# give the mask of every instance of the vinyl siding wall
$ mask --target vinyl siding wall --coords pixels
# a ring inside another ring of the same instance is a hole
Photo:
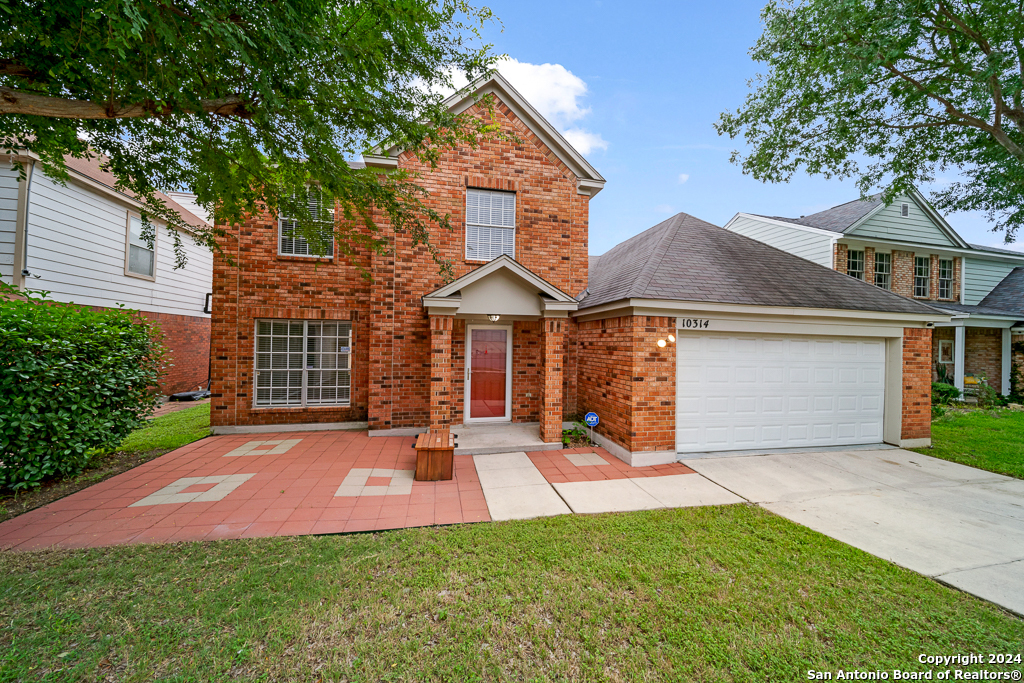
[[[867,239],[878,238],[918,243],[925,245],[933,245],[956,246],[954,242],[939,229],[922,209],[911,198],[903,196],[897,199],[894,203],[878,212],[855,230],[846,233],[846,237]],[[901,203],[909,203],[909,216],[905,217],[901,215]]]
[[[25,283],[29,289],[50,291],[54,300],[96,306],[110,307],[120,304],[146,312],[175,314],[208,318],[202,311],[206,293],[212,289],[212,254],[206,249],[193,244],[189,235],[182,233],[182,242],[188,257],[188,266],[174,271],[173,240],[164,227],[157,226],[156,279],[152,281],[124,275],[128,204],[91,190],[85,183],[74,180],[62,187],[41,173],[33,177],[30,202],[28,248],[28,268],[32,276]]]
[[[782,226],[743,216],[739,216],[727,226],[729,230],[751,238],[800,257],[827,267],[832,267],[832,240],[829,236],[809,231]]]
[[[975,258],[965,258],[965,283],[964,303],[970,305],[976,305],[1017,266],[1022,264],[1017,262],[1007,261],[992,261]]]
[[[17,227],[17,210],[18,182],[17,173],[9,161],[0,161],[0,277],[5,282],[11,285],[15,269],[14,258],[15,242]]]

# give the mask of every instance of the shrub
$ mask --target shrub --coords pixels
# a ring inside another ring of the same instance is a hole
[[[976,389],[975,394],[978,406],[982,408],[990,408],[1003,405],[1003,397],[993,388],[987,382],[987,378],[983,375],[978,375],[981,382]]]
[[[932,403],[936,405],[947,405],[960,398],[961,394],[960,390],[956,387],[952,385],[941,383],[932,383]]]
[[[46,292],[29,292],[27,297],[5,284],[0,289],[0,488],[17,490],[36,486],[52,476],[72,476],[84,470],[96,449],[113,449],[154,410],[158,397],[156,385],[164,368],[164,350],[158,329],[134,311],[120,309],[98,311],[71,304],[59,304],[46,300]]]

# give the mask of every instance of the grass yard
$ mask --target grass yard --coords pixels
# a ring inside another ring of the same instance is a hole
[[[952,412],[932,422],[932,448],[912,449],[923,454],[1018,478],[1024,479],[1024,412],[1005,410],[991,411],[974,411],[963,413]]]
[[[920,669],[918,653],[1019,652],[1024,641],[1024,623],[990,605],[749,505],[585,516],[570,515],[523,522],[466,525],[345,536],[285,538],[0,555],[0,680],[86,681],[330,680],[339,681],[608,680],[805,681],[807,669]]]
[[[209,421],[210,407],[208,403],[150,419],[146,425],[130,434],[115,452],[96,455],[89,468],[76,477],[48,482],[36,489],[15,493],[0,493],[0,522],[51,502],[135,467],[177,448],[209,435]]]

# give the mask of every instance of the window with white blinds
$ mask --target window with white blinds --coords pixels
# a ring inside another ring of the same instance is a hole
[[[318,221],[329,221],[331,227],[324,229],[324,238],[323,253],[317,253],[316,246],[311,244],[302,236],[298,232],[298,222],[293,218],[279,216],[279,253],[283,255],[308,256],[333,256],[333,232],[334,212],[332,208],[322,207],[322,195],[318,189],[310,189],[308,196],[308,207],[311,217]]]
[[[156,242],[155,227],[150,227],[153,232],[151,243],[144,235],[144,227],[141,217],[128,213],[128,244],[126,264],[126,274],[141,276],[150,279],[155,279],[155,248]]]
[[[515,193],[473,189],[468,189],[466,207],[466,258],[472,260],[491,260],[503,254],[515,258]]]
[[[256,325],[255,372],[255,406],[268,406],[349,405],[351,392],[351,364],[352,336],[350,323],[337,321],[259,320]]]

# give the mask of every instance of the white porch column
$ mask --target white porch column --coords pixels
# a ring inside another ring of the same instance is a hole
[[[1010,395],[1011,363],[1012,358],[1011,349],[1011,332],[1009,328],[1001,329],[1002,335],[1001,364],[1002,362],[1001,383],[1002,391],[1003,395]]]
[[[954,385],[963,393],[964,389],[965,367],[965,327],[961,324],[955,327],[954,360]]]

